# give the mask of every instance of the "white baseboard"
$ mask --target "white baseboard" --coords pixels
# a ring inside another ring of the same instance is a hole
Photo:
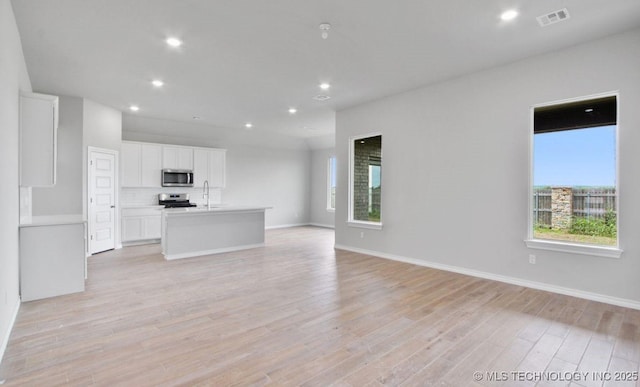
[[[265,230],[281,229],[286,228],[297,227],[306,226],[310,224],[308,223],[299,223],[297,224],[288,224],[269,226],[265,227]]]
[[[120,248],[125,247],[135,246],[151,244],[157,244],[161,242],[161,239],[150,239],[146,240],[134,241],[123,242]]]
[[[337,244],[333,247],[337,249],[344,250],[377,257],[431,268],[446,271],[487,279],[496,281],[560,294],[609,304],[624,307],[640,310],[640,302],[635,300],[620,298],[574,289],[533,281],[465,268],[437,263],[423,260],[369,250]]]
[[[245,245],[215,249],[207,250],[185,253],[176,254],[172,254],[168,255],[163,253],[166,260],[171,260],[202,256],[223,253],[231,252],[256,248],[265,246],[265,243],[259,243],[257,244]]]
[[[15,309],[13,315],[7,328],[7,330],[4,334],[2,338],[2,342],[0,344],[0,364],[3,358],[9,341],[10,335],[13,329],[20,308],[21,302],[19,297],[17,300]]]
[[[307,225],[318,227],[334,229],[336,227],[333,225],[326,224],[314,223],[310,223]]]

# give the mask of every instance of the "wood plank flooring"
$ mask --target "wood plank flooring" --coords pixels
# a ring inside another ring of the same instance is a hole
[[[137,246],[93,256],[89,260],[89,279],[84,293],[25,303],[21,307],[0,371],[4,385],[144,386],[201,385],[226,386],[264,385],[275,386],[397,386],[548,386],[552,385],[595,386],[639,385],[636,380],[640,359],[640,311],[633,310],[333,249],[333,230],[303,227],[268,231],[266,248],[166,262],[158,245]],[[617,376],[635,379],[627,382],[611,380]]]

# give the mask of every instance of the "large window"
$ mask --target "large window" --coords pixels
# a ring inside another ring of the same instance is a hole
[[[382,135],[372,135],[372,136],[352,138],[350,142],[350,192],[349,221],[357,225],[373,227],[377,229],[381,224],[382,165]]]
[[[327,176],[327,210],[331,211],[335,210],[336,186],[336,157],[330,157],[328,161]]]
[[[615,95],[600,98],[536,107],[534,111],[533,172],[531,231],[533,239],[604,247],[617,247],[618,211],[616,172],[617,100]]]

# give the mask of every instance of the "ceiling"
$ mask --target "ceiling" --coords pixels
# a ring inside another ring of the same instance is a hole
[[[12,0],[13,6],[34,91],[85,97],[132,115],[201,124],[241,130],[246,122],[253,123],[252,131],[273,132],[300,137],[311,137],[330,134],[335,130],[335,111],[421,86],[631,29],[640,25],[640,1],[636,0],[481,0],[159,0]],[[563,22],[542,27],[537,24],[536,17],[566,7],[571,17]],[[500,21],[499,14],[511,8],[519,10],[519,17],[509,22]],[[185,43],[177,49],[168,47],[164,40],[170,36],[179,37]],[[328,38],[322,40],[319,25],[323,21],[331,24]],[[162,88],[154,88],[150,82],[159,78],[166,83]],[[327,93],[332,98],[322,103],[312,98]],[[324,93],[317,85],[327,81],[333,86]],[[127,109],[133,103],[141,109],[134,114]],[[295,116],[288,113],[288,107],[297,107]]]

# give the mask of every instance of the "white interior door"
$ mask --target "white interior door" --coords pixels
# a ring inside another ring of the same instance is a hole
[[[116,248],[115,247],[115,212],[116,178],[115,161],[116,157],[115,152],[91,150],[89,152],[89,170],[88,177],[89,189],[88,196],[89,240],[89,253],[92,254]]]

